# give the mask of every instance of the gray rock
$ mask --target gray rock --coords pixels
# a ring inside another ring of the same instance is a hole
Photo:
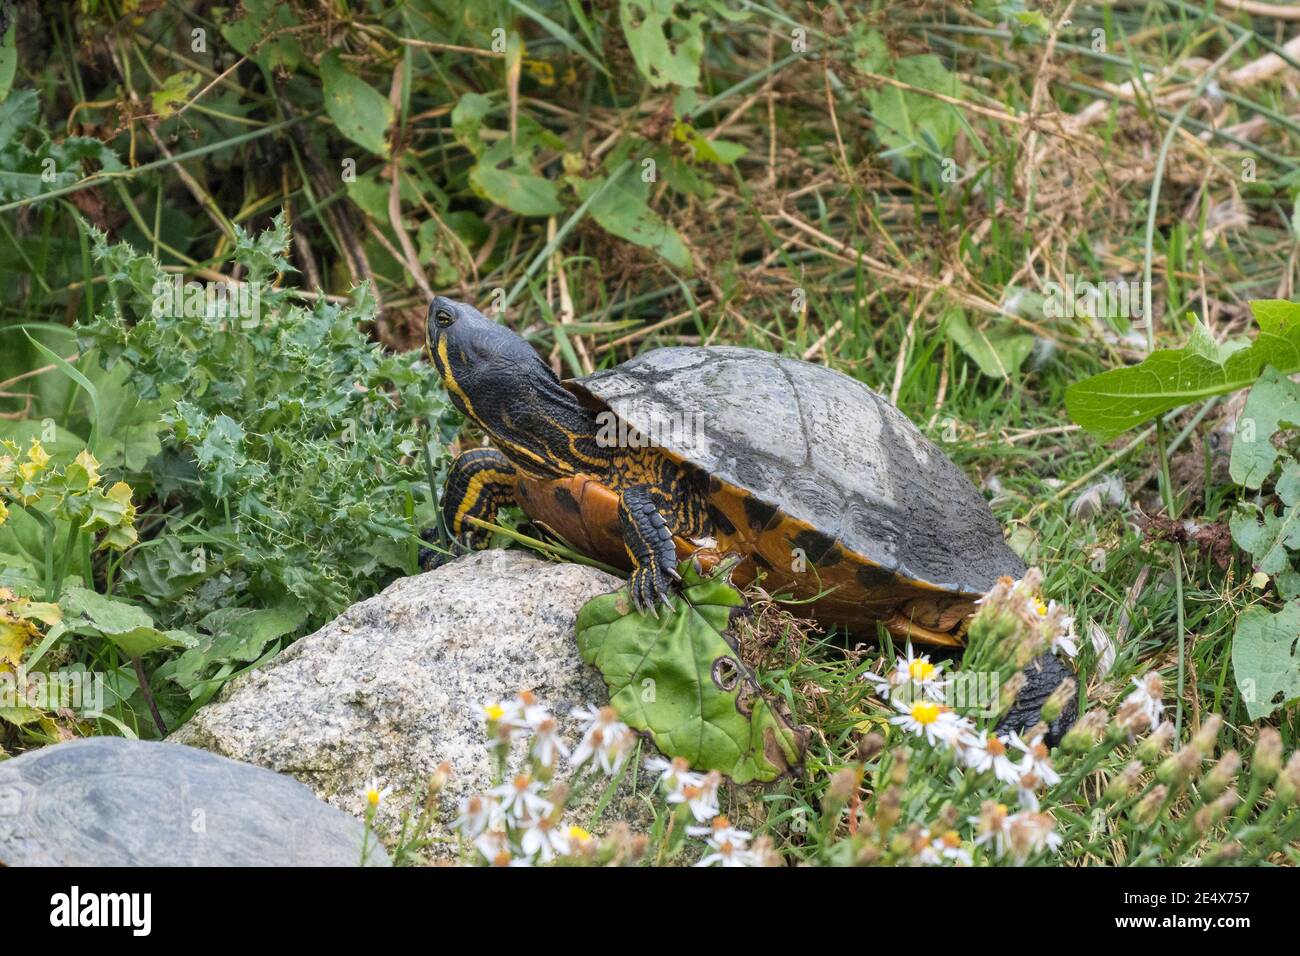
[[[389,859],[373,834],[367,838],[358,820],[317,800],[307,788],[287,777],[178,744],[100,737],[53,745],[0,763],[0,866],[358,866],[364,841],[370,865],[388,865]]]
[[[456,851],[448,826],[459,798],[491,787],[493,769],[482,728],[482,705],[529,689],[556,715],[562,736],[571,747],[578,741],[578,723],[568,715],[575,706],[606,704],[609,694],[599,674],[580,660],[573,627],[578,610],[592,597],[617,589],[622,582],[606,573],[578,564],[548,562],[523,550],[492,550],[468,555],[431,572],[395,582],[381,594],[351,607],[332,623],[298,641],[264,667],[236,679],[171,738],[295,776],[331,804],[358,815],[364,810],[361,788],[373,776],[394,789],[382,804],[376,822],[392,840],[404,810],[422,805],[431,773],[446,760],[453,774],[439,801],[444,808],[433,835],[446,840],[426,852],[445,857]],[[620,819],[639,829],[649,826],[644,804],[625,782],[595,827],[598,834]],[[586,824],[600,787],[570,809],[570,821]]]

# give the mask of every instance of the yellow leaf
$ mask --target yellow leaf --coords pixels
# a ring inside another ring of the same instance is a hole
[[[44,449],[39,439],[33,438],[27,456],[30,461],[35,464],[37,469],[42,469],[47,465],[50,460],[50,456]]]
[[[99,482],[101,477],[98,471],[99,463],[95,457],[87,450],[83,450],[75,459],[75,463],[79,465],[87,472],[89,487],[95,487]]]
[[[4,611],[0,611],[0,668],[15,669],[21,662],[23,652],[28,642],[39,633],[33,625],[26,621],[13,617]]]

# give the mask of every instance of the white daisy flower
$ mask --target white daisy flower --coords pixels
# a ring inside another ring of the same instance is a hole
[[[1010,837],[1009,817],[1007,807],[1003,804],[992,801],[985,801],[978,816],[969,817],[967,821],[977,826],[977,834],[973,843],[978,846],[992,843],[992,850],[995,857],[1000,858],[1006,854]]]
[[[1051,763],[1048,749],[1043,741],[1043,736],[1039,735],[1026,744],[1014,730],[1010,735],[1010,744],[1024,754],[1018,768],[1022,777],[1031,774],[1039,778],[1044,786],[1053,786],[1060,782],[1060,776],[1055,771]]]
[[[864,674],[863,679],[873,684],[878,694],[885,696],[895,689],[910,686],[918,696],[942,699],[944,690],[950,682],[944,679],[942,672],[943,665],[931,663],[928,655],[915,656],[912,647],[908,643],[904,657],[897,658],[894,668],[885,675]]]
[[[977,773],[991,771],[997,780],[1010,785],[1018,783],[1020,775],[1019,770],[1009,757],[1005,741],[995,735],[990,735],[987,730],[982,730],[976,735],[972,734],[963,738],[962,759],[966,766]]]
[[[382,782],[376,778],[372,778],[364,784],[361,792],[369,808],[377,808],[383,799],[387,798],[392,792],[392,786],[382,786]]]
[[[746,867],[759,865],[759,858],[746,848],[751,835],[748,831],[739,830],[732,827],[725,816],[714,817],[711,827],[688,827],[687,831],[690,836],[706,836],[706,842],[711,851],[699,860],[694,866],[703,867],[718,865],[725,867]]]
[[[1164,707],[1162,700],[1163,692],[1163,683],[1158,673],[1152,671],[1140,678],[1133,678],[1134,689],[1125,699],[1124,704],[1131,704],[1139,708],[1147,717],[1151,728],[1157,727],[1161,723]]]
[[[503,829],[490,829],[479,835],[474,842],[474,846],[477,851],[489,865],[502,867],[513,866],[529,866],[529,861],[525,858],[517,857],[510,843],[508,834]]]
[[[722,780],[721,774],[717,771],[711,771],[695,782],[687,782],[667,796],[667,802],[674,804],[686,803],[695,821],[702,823],[713,819],[718,815],[719,805],[718,793]]]
[[[935,866],[951,863],[967,866],[972,865],[972,860],[969,852],[963,848],[960,836],[954,831],[950,830],[931,840],[929,831],[925,830],[922,837],[926,842],[917,855],[917,863],[926,866]]]
[[[473,794],[460,799],[458,817],[452,822],[452,827],[468,839],[476,838],[491,826],[500,822],[499,806],[490,795]]]
[[[522,724],[535,731],[542,723],[553,719],[548,709],[539,703],[535,695],[530,691],[521,691],[507,708],[508,715],[513,718],[514,722]]]
[[[498,798],[500,810],[510,819],[517,823],[525,823],[537,817],[550,814],[553,809],[552,803],[540,794],[541,784],[527,775],[519,775],[512,780],[490,791],[491,795]]]
[[[568,758],[569,750],[561,740],[558,733],[558,725],[555,719],[548,714],[544,718],[532,725],[534,732],[529,751],[531,757],[540,766],[548,769],[554,766],[559,758]]]
[[[1016,785],[1018,803],[1027,810],[1037,812],[1040,807],[1036,791],[1044,785],[1042,779],[1032,772],[1022,773]]]
[[[552,861],[557,856],[567,855],[570,851],[569,828],[561,826],[552,814],[533,818],[526,826],[520,839],[521,850],[527,856],[544,864]]]
[[[685,759],[678,757],[669,761],[658,756],[646,760],[646,769],[659,774],[659,784],[665,793],[670,795],[670,802],[683,802],[671,800],[671,795],[678,794],[687,786],[699,787],[703,781],[703,776],[691,771]]]
[[[1046,851],[1057,852],[1062,844],[1062,839],[1055,831],[1055,822],[1049,814],[1026,810],[1017,813],[1007,819],[1008,851],[1017,864],[1022,864],[1035,854]]]
[[[613,776],[622,766],[636,741],[636,735],[628,726],[617,719],[617,715],[612,707],[604,707],[597,710],[586,708],[575,709],[570,713],[573,717],[587,722],[582,740],[569,759],[573,766],[582,766],[594,757],[606,775]]]
[[[895,700],[894,705],[901,713],[889,719],[891,723],[916,736],[922,736],[931,744],[955,744],[963,734],[970,731],[971,727],[969,720],[959,717],[946,707],[933,701],[920,700],[909,703]]]

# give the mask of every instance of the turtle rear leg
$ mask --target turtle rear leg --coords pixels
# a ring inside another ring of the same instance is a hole
[[[479,549],[487,544],[489,533],[469,522],[469,517],[489,521],[494,520],[500,508],[516,503],[517,471],[503,453],[493,448],[479,448],[462,453],[451,465],[444,485],[440,510],[441,527],[426,529],[422,537],[435,540],[449,550],[458,545],[467,549]],[[431,549],[421,549],[420,564],[426,570],[439,564],[441,556]]]
[[[649,485],[641,484],[625,489],[620,496],[619,517],[625,545],[633,566],[629,581],[629,590],[636,609],[657,615],[656,606],[660,603],[670,605],[672,582],[679,577],[676,568],[676,551],[672,532]]]

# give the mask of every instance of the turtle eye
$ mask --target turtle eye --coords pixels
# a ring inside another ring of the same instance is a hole
[[[434,318],[438,327],[442,328],[446,328],[452,325],[455,320],[454,315],[448,310],[444,308],[440,308],[436,310]]]

